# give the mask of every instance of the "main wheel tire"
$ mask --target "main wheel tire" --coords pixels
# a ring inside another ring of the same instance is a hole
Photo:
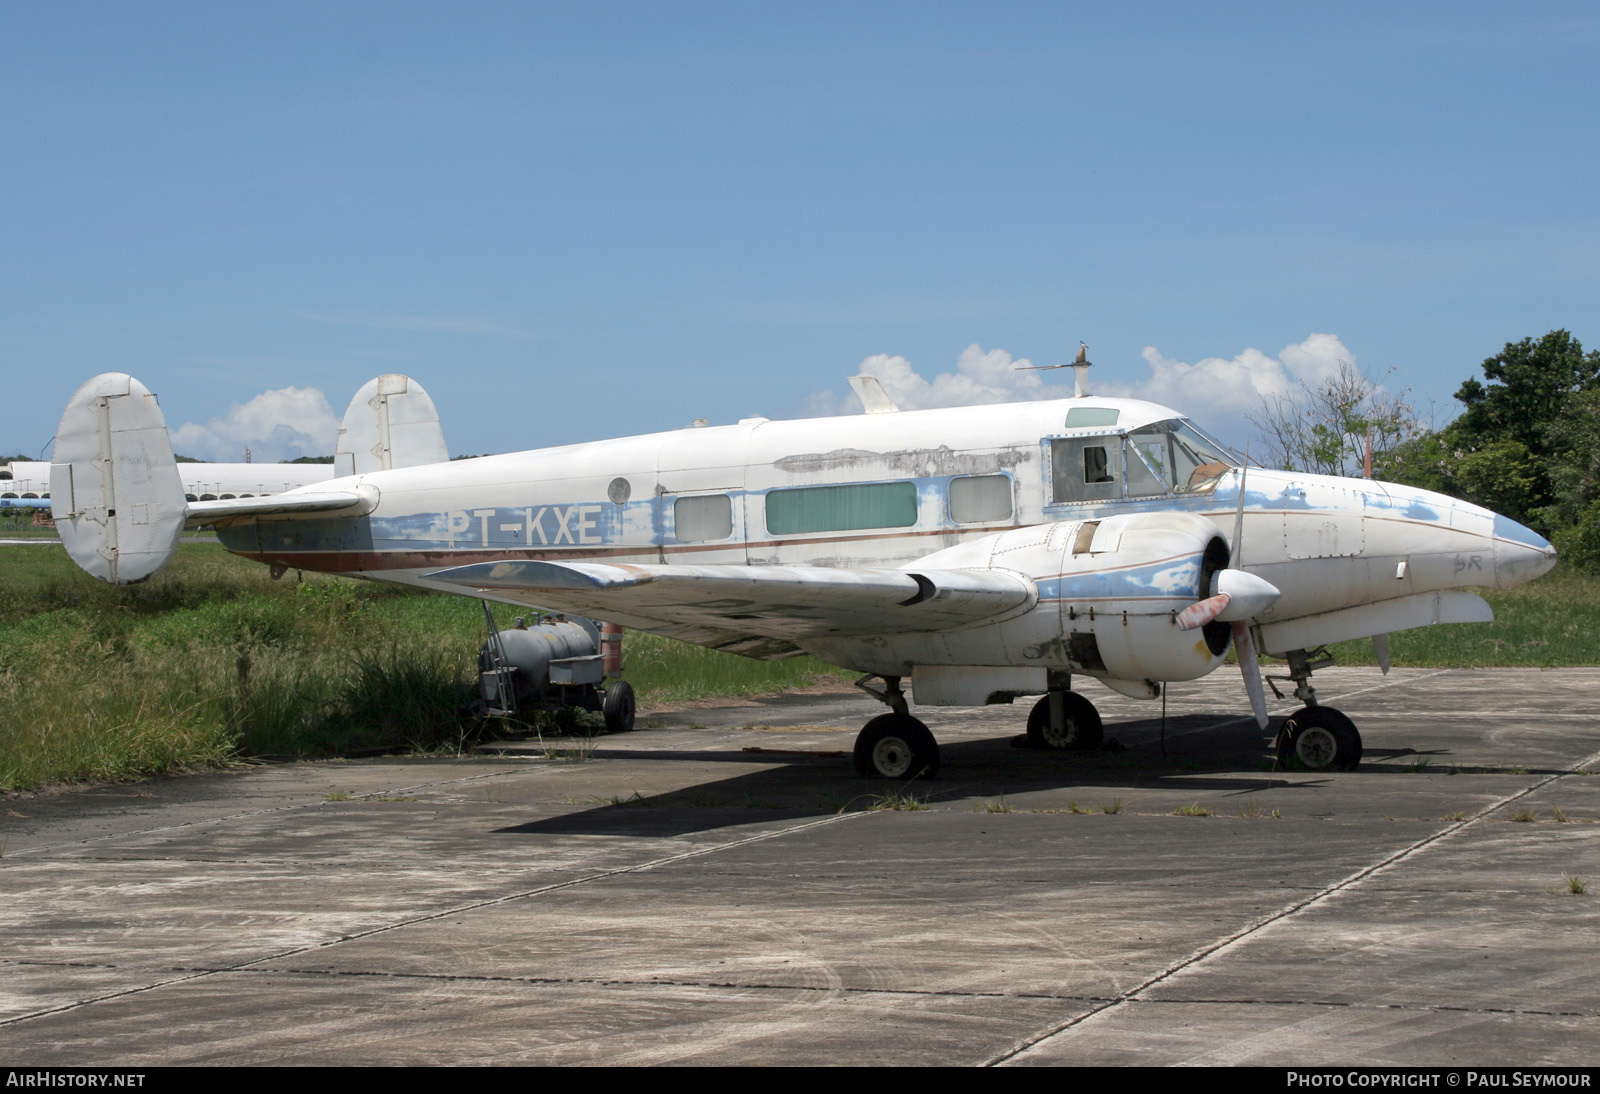
[[[1051,696],[1047,695],[1039,700],[1031,710],[1027,723],[1027,736],[1031,747],[1048,750],[1092,751],[1098,749],[1103,741],[1103,723],[1097,710],[1091,702],[1077,692],[1062,692],[1065,709],[1065,732],[1058,732],[1052,727],[1049,707]]]
[[[619,680],[613,683],[605,690],[602,706],[602,711],[606,728],[608,733],[624,733],[632,730],[635,724],[636,702],[633,689],[627,681]]]
[[[854,749],[854,766],[859,777],[870,779],[881,778],[903,780],[919,779],[930,780],[937,776],[940,760],[938,746],[932,734],[922,722],[908,715],[890,713],[874,718],[866,724],[858,736]]]
[[[1334,708],[1319,706],[1303,708],[1286,718],[1279,735],[1278,754],[1281,765],[1287,770],[1304,771],[1351,771],[1358,767],[1362,753],[1362,741],[1358,730],[1349,718]]]

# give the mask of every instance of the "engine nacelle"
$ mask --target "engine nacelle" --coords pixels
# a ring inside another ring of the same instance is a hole
[[[923,671],[932,682],[941,666],[1037,667],[1035,687],[1019,687],[1016,674],[1007,674],[1003,694],[1043,693],[1050,670],[1083,673],[1120,682],[1195,680],[1221,664],[1232,633],[1227,623],[1213,622],[1194,632],[1180,629],[1177,616],[1184,608],[1211,595],[1213,577],[1227,566],[1230,550],[1215,524],[1205,518],[1186,513],[1156,512],[1050,524],[1012,530],[940,551],[904,568],[909,571],[1007,570],[1032,579],[1039,591],[1038,603],[1025,614],[988,624],[945,632],[821,640],[807,646],[819,656],[869,672],[903,676]],[[982,673],[973,669],[974,686],[928,687],[929,696],[950,695],[925,701],[919,686],[918,702],[980,702]]]

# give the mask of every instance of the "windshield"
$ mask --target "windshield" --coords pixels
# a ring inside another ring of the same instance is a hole
[[[1214,489],[1220,477],[1236,465],[1220,445],[1206,437],[1186,421],[1174,419],[1156,423],[1128,433],[1129,483],[1136,481],[1134,462],[1136,454],[1154,478],[1159,480],[1173,493],[1184,494],[1207,493]]]

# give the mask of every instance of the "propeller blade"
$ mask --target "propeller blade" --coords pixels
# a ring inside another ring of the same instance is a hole
[[[1229,606],[1231,598],[1228,593],[1220,593],[1206,599],[1195,602],[1179,613],[1177,618],[1180,629],[1185,631],[1197,629],[1214,620]]]
[[[1243,555],[1242,526],[1244,511],[1246,477],[1248,470],[1248,447],[1244,462],[1240,469],[1238,493],[1230,564],[1234,567],[1243,567]]]
[[[1248,622],[1241,620],[1233,622],[1232,629],[1235,648],[1245,687],[1258,727],[1264,730],[1268,727],[1269,720],[1259,663],[1251,635]]]

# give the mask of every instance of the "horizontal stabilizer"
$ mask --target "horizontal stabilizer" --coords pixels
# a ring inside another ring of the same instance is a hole
[[[213,525],[230,518],[265,519],[306,514],[322,514],[340,516],[359,516],[372,511],[377,505],[378,491],[370,484],[362,484],[350,490],[326,490],[295,492],[246,498],[191,502],[186,505],[186,523],[190,526]]]
[[[1038,596],[1032,582],[1016,574],[985,571],[940,571],[860,570],[799,566],[645,565],[519,560],[462,566],[429,574],[428,580],[476,590],[526,593],[529,604],[593,615],[647,630],[686,623],[716,631],[736,631],[792,641],[817,636],[937,631],[996,619],[1033,606]]]

